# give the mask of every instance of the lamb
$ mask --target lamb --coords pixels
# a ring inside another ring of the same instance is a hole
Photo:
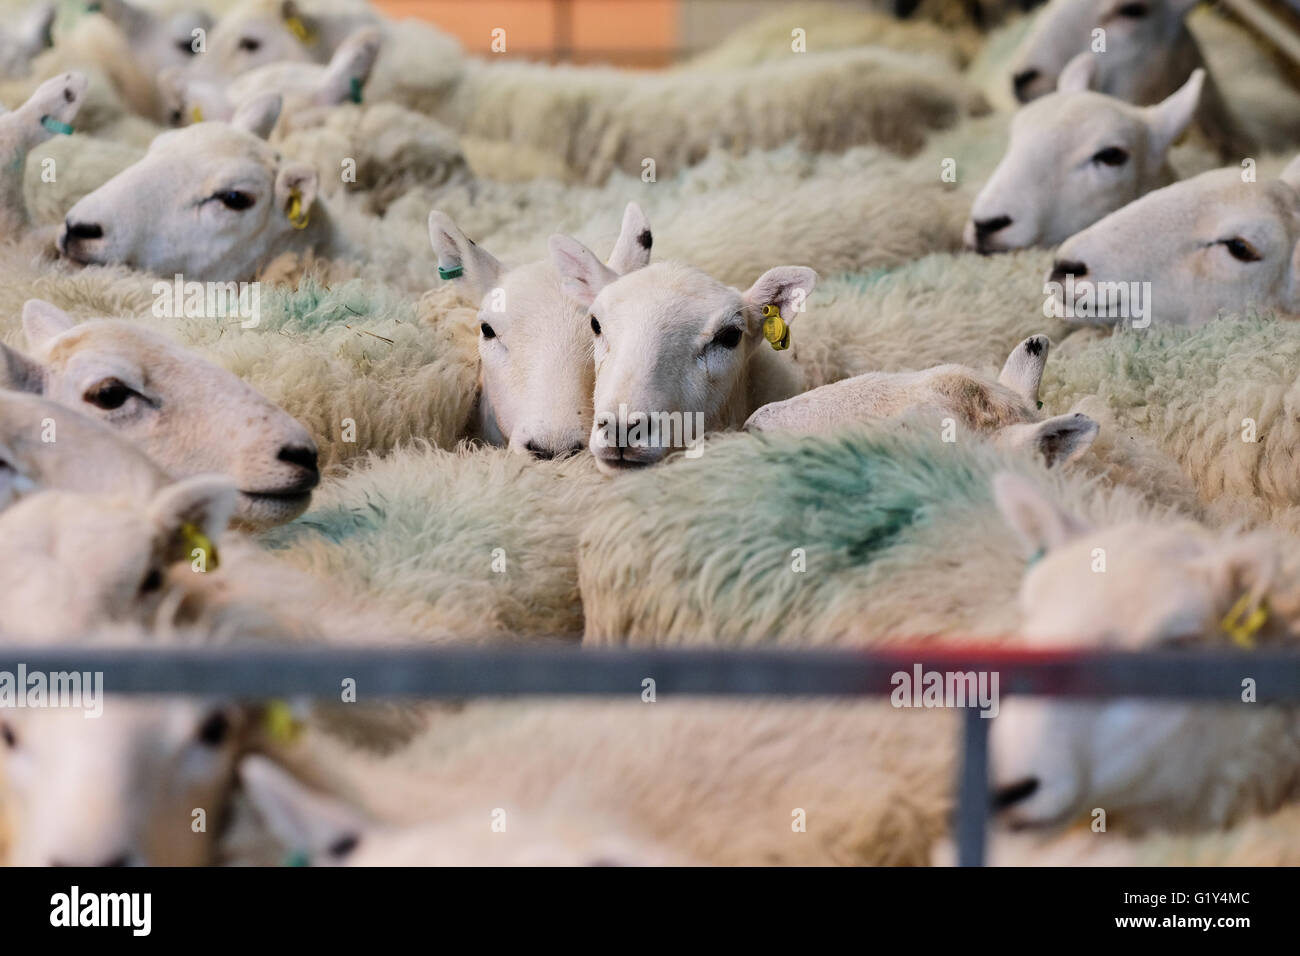
[[[0,510],[37,489],[58,488],[78,492],[110,492],[145,498],[167,482],[164,472],[143,453],[103,425],[65,407],[36,396],[0,389]]]
[[[31,60],[51,44],[51,30],[57,9],[55,3],[46,1],[31,6],[11,29],[7,26],[0,30],[0,79],[18,78],[26,75],[30,69]]]
[[[1144,309],[1139,324],[1196,326],[1224,313],[1253,309],[1300,313],[1300,295],[1296,289],[1293,251],[1300,240],[1300,223],[1295,214],[1300,186],[1300,158],[1283,169],[1280,178],[1255,180],[1242,169],[1215,170],[1152,192],[1073,236],[1060,247],[1045,289],[1068,320],[1114,324],[1130,318],[1138,324],[1138,307]],[[1122,287],[1125,292],[1141,283],[1151,283],[1145,306],[1129,295],[1103,302],[1101,298]],[[1090,290],[1098,296],[1090,307],[1083,296]],[[1071,299],[1070,276],[1076,284]]]
[[[87,79],[83,74],[70,72],[43,82],[22,107],[10,113],[0,113],[0,164],[4,168],[0,178],[0,234],[21,235],[28,227],[27,209],[23,197],[23,172],[29,151],[55,134],[71,132],[71,122],[76,116],[87,88]]]
[[[991,739],[996,803],[1008,824],[1043,827],[1066,824],[1100,806],[1106,810],[1108,825],[1139,831],[1152,828],[1175,830],[1224,827],[1250,814],[1269,811],[1300,792],[1300,726],[1294,706],[1133,702],[1098,704],[1035,701],[1008,701],[993,726]],[[1095,529],[1018,476],[998,476],[994,489],[1000,511],[1021,538],[1026,552],[1043,555],[1028,568],[1020,589],[1021,631],[1029,647],[1044,648],[1083,646],[1133,650],[1153,647],[1251,645],[1294,647],[1300,628],[1300,599],[1295,584],[1300,552],[1295,541],[1272,533],[1213,533],[1196,524],[1135,522]],[[1251,634],[1234,633],[1233,615],[1256,621]],[[1106,557],[1106,574],[1088,572],[1099,548]],[[1241,677],[1252,674],[1249,655],[1242,655]]]
[[[145,503],[120,493],[90,494],[48,489],[27,497],[0,512],[5,556],[0,575],[7,597],[0,611],[0,632],[7,641],[21,640],[35,643],[84,636],[103,626],[150,624],[168,593],[167,577],[172,564],[190,565],[196,549],[205,552],[202,562],[217,564],[213,542],[223,533],[236,505],[237,491],[228,478],[200,475],[164,487]]]
[[[239,519],[255,527],[291,520],[306,509],[319,478],[316,444],[302,426],[242,381],[138,323],[108,320],[78,324],[62,310],[41,300],[31,300],[22,309],[30,356],[0,345],[5,362],[3,386],[37,394],[104,421],[139,447],[172,476],[180,477],[219,470],[239,483]]]
[[[1062,72],[1057,92],[1032,101],[1016,113],[1006,154],[976,198],[963,236],[967,247],[985,253],[1035,245],[1055,245],[1151,190],[1170,184],[1176,178],[1166,159],[1170,147],[1192,120],[1206,74],[1198,68],[1178,91],[1154,107],[1138,108],[1110,96],[1087,91],[1097,60],[1081,53]]]
[[[173,126],[208,120],[228,121],[246,104],[267,93],[279,93],[284,105],[281,113],[286,116],[308,107],[330,107],[347,101],[360,102],[364,88],[380,50],[381,34],[376,27],[361,28],[341,43],[327,65],[291,61],[269,64],[249,70],[223,86],[202,81],[188,82],[185,71],[178,69],[166,71],[158,77],[167,105],[167,115]]]
[[[829,432],[859,422],[908,416],[912,422],[920,421],[919,409],[941,429],[949,422],[976,433],[987,433],[994,444],[1007,448],[1030,447],[1038,450],[1049,465],[1072,462],[1087,451],[1098,431],[1098,423],[1081,413],[1061,415],[1038,421],[1038,390],[1051,341],[1042,335],[1029,337],[1010,354],[996,382],[965,366],[943,365],[917,372],[867,373],[818,388],[759,408],[744,424],[747,431],[787,430],[804,434]]]
[[[591,397],[593,380],[590,327],[586,312],[563,294],[560,278],[545,260],[509,269],[484,248],[468,240],[450,218],[435,209],[429,216],[429,233],[440,273],[456,280],[480,306],[478,433],[489,443],[544,458],[574,454],[585,448],[592,421]],[[607,267],[613,275],[622,275],[647,265],[653,240],[650,226],[639,206],[630,202],[625,209],[621,230]]]
[[[594,335],[595,385],[593,397],[596,414],[589,445],[601,468],[611,472],[655,464],[686,438],[687,415],[700,419],[702,432],[739,427],[755,408],[799,392],[802,377],[792,361],[767,352],[769,343],[778,350],[788,347],[789,338],[784,323],[801,311],[817,280],[817,273],[805,267],[788,266],[769,269],[743,294],[680,262],[655,264],[619,277],[576,240],[557,236],[551,240],[551,258],[566,293],[590,313],[590,327]],[[764,309],[776,308],[781,329],[766,340]],[[678,416],[664,435],[661,415]]]
[[[1201,50],[1184,20],[1197,0],[1053,0],[1036,20],[1013,62],[1012,83],[1016,97],[1024,104],[1051,91],[1068,62],[1085,50],[1096,59],[1095,90],[1138,105],[1151,105],[1166,99],[1188,80],[1195,70],[1206,66]],[[1224,102],[1212,75],[1208,71],[1196,113],[1198,127],[1215,147],[1225,162],[1251,153],[1254,146]],[[1099,51],[1098,30],[1105,41]]]

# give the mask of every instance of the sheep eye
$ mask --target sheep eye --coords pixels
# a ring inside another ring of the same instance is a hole
[[[140,594],[147,594],[156,592],[161,589],[163,582],[163,576],[161,571],[157,569],[152,569],[147,574],[141,584],[140,589]]]
[[[199,728],[196,735],[199,742],[208,747],[218,747],[227,739],[231,728],[229,718],[221,711],[215,711],[206,718]]]
[[[1118,7],[1116,11],[1119,16],[1135,19],[1140,19],[1146,17],[1149,12],[1149,8],[1147,4],[1143,3],[1127,3]]]
[[[1222,244],[1226,247],[1229,253],[1236,259],[1243,262],[1250,262],[1259,261],[1262,257],[1256,249],[1248,242],[1240,238],[1231,238],[1233,239],[1222,240]]]
[[[598,336],[601,334],[601,326],[596,317],[593,314],[590,318],[590,322],[593,333]]]
[[[492,326],[487,323],[480,323],[480,329],[482,336],[486,339],[492,339],[496,337],[496,333]]]
[[[90,387],[83,395],[84,401],[104,410],[113,410],[121,407],[135,392],[119,380],[115,378],[107,378]]]
[[[1092,161],[1109,166],[1116,167],[1120,166],[1127,162],[1129,158],[1129,153],[1124,149],[1117,147],[1109,147],[1099,151],[1092,157]]]
[[[733,349],[737,347],[742,337],[742,331],[739,327],[733,326],[729,326],[716,334],[712,342],[722,348]]]
[[[6,723],[0,723],[0,734],[6,746],[10,749],[16,748],[17,738],[11,726]]]
[[[342,858],[348,856],[356,849],[360,842],[360,837],[355,834],[346,834],[337,840],[327,848],[327,852],[334,858]]]
[[[255,198],[248,193],[239,191],[225,191],[214,194],[214,198],[233,211],[241,211],[249,208],[255,204]]]
[[[261,43],[258,39],[250,37],[244,37],[239,40],[238,46],[240,50],[251,53],[255,53],[260,49]]]

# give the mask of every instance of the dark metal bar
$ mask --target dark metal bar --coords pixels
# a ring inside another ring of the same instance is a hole
[[[959,867],[981,867],[984,862],[988,820],[988,731],[992,718],[981,717],[978,708],[969,707],[964,710],[962,726],[962,754],[957,785],[958,800],[955,825],[955,830]]]
[[[294,648],[279,646],[115,647],[86,645],[0,648],[0,670],[15,672],[20,662],[30,671],[103,671],[106,693],[195,693],[336,698],[344,678],[351,678],[364,697],[450,697],[524,695],[640,695],[644,680],[654,680],[657,695],[867,696],[891,694],[898,672],[996,672],[999,692],[1077,698],[1139,697],[1239,701],[1244,678],[1253,679],[1260,703],[1300,700],[1300,655],[1273,652],[1015,653],[927,647],[864,651],[737,651],[544,649]]]

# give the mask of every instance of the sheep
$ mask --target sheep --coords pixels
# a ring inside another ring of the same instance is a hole
[[[1116,98],[1088,91],[1088,83],[1097,61],[1081,53],[1062,72],[1057,92],[1032,101],[1016,114],[1006,155],[976,197],[963,236],[967,247],[984,253],[1034,245],[1055,245],[1138,197],[1174,181],[1175,176],[1165,157],[1194,115],[1205,75],[1199,68],[1180,89],[1156,106],[1138,109]]]
[[[39,642],[83,636],[104,625],[145,625],[155,617],[167,592],[167,577],[171,564],[191,564],[194,548],[204,552],[203,563],[218,561],[212,543],[222,534],[235,508],[237,492],[230,480],[220,476],[198,475],[164,487],[143,504],[139,498],[110,493],[91,494],[49,489],[26,497],[0,512],[4,557],[0,575],[7,598],[0,610],[0,633],[8,640]]]
[[[699,433],[740,426],[755,408],[799,391],[802,377],[792,361],[768,353],[768,343],[778,350],[788,347],[789,335],[780,317],[780,331],[766,340],[764,309],[774,308],[792,322],[817,281],[817,273],[803,266],[770,268],[743,294],[682,263],[658,263],[619,277],[580,243],[565,236],[551,239],[551,258],[566,294],[590,313],[590,327],[595,337],[594,421],[589,445],[601,468],[611,472],[655,464],[672,450],[689,444],[694,420],[699,419]],[[660,417],[678,416],[666,429]]]
[[[1052,304],[1069,320],[1115,324],[1130,319],[1136,325],[1200,325],[1221,313],[1253,309],[1300,313],[1300,298],[1295,289],[1293,253],[1300,236],[1295,214],[1300,178],[1299,158],[1283,169],[1280,178],[1255,180],[1245,169],[1215,170],[1152,192],[1106,217],[1061,244],[1048,281]],[[1139,283],[1149,283],[1150,295],[1143,295]],[[1136,288],[1139,296],[1117,294]]]
[[[650,474],[622,476],[581,531],[577,568],[585,621],[584,644],[673,645],[691,644],[816,646],[897,642],[930,635],[964,641],[1001,639],[1014,632],[1013,599],[1023,563],[1019,545],[993,509],[988,481],[1011,460],[1040,471],[1029,453],[1000,450],[962,436],[949,443],[923,418],[915,428],[848,428],[831,435],[801,436],[773,432],[720,437],[707,443],[697,461],[680,456]],[[1127,516],[1143,502],[1135,490],[1089,456],[1067,469],[1052,469],[1054,484],[1073,500],[1103,501],[1108,515]],[[1158,509],[1186,515],[1182,495],[1162,500]],[[1154,497],[1162,490],[1143,481],[1141,491]]]
[[[490,859],[513,864],[571,864],[842,865],[923,863],[951,802],[945,757],[951,754],[948,714],[900,713],[881,703],[668,701],[646,704],[638,698],[626,701],[473,703],[390,754],[358,754],[342,743],[305,734],[299,762],[320,769],[330,789],[348,796],[345,803],[260,772],[266,765],[240,767],[257,807],[269,812],[272,831],[313,864],[474,864]]]
[[[989,433],[990,440],[1003,447],[1033,447],[1039,451],[1049,465],[1072,462],[1087,451],[1098,431],[1098,423],[1081,413],[1062,415],[1038,421],[1038,389],[1051,341],[1045,336],[1032,336],[1016,347],[1008,358],[996,383],[965,366],[943,365],[917,372],[868,373],[814,389],[786,400],[762,406],[751,415],[743,427],[750,431],[792,430],[802,434],[830,432],[856,422],[895,418],[901,415],[916,415],[918,408],[940,419],[941,428],[948,422],[976,433]]]
[[[239,483],[239,517],[255,527],[291,520],[306,509],[319,478],[316,445],[304,427],[236,377],[180,347],[162,335],[136,323],[108,320],[78,324],[57,306],[31,299],[23,308],[23,324],[31,356],[0,345],[5,364],[3,386],[40,395],[104,421],[143,450],[166,471],[177,477],[219,470]]]
[[[519,143],[561,157],[579,181],[599,185],[615,171],[641,175],[652,159],[656,177],[674,174],[704,158],[711,146],[720,145],[734,152],[777,147],[792,140],[809,151],[840,151],[859,144],[877,144],[902,156],[917,153],[930,131],[951,127],[963,116],[987,113],[986,101],[957,77],[935,68],[917,69],[912,58],[890,50],[868,49],[803,54],[779,65],[762,64],[726,71],[643,74],[589,67],[547,67],[518,63],[471,64],[444,109],[435,114],[468,136]],[[708,99],[701,99],[702,86],[708,86]]]
[[[188,84],[184,70],[175,69],[165,72],[159,79],[167,105],[167,115],[173,126],[206,120],[230,120],[241,107],[258,97],[270,92],[281,94],[284,114],[296,113],[303,109],[335,106],[348,100],[359,102],[380,48],[381,36],[378,28],[366,27],[358,30],[339,46],[327,65],[291,61],[269,64],[244,72],[224,86],[199,82]]]
[[[0,30],[0,79],[16,78],[26,75],[30,69],[31,60],[51,44],[51,30],[57,9],[53,2],[41,2],[30,7],[12,28],[7,26]]]
[[[440,271],[464,287],[480,308],[478,432],[487,442],[544,459],[583,451],[592,421],[591,396],[593,381],[590,326],[586,313],[563,294],[560,278],[545,260],[509,269],[482,247],[470,242],[447,215],[434,209],[429,218],[429,233]],[[653,240],[648,221],[636,203],[629,203],[607,268],[618,276],[647,265]]]
[[[990,743],[996,804],[1008,824],[1043,827],[1068,823],[1101,806],[1109,824],[1131,830],[1220,828],[1255,813],[1269,811],[1300,792],[1300,726],[1294,707],[1182,704],[1125,701],[1103,704],[1036,701],[1007,701],[993,727]],[[995,496],[1001,514],[1035,556],[1020,588],[1021,631],[1029,647],[1044,648],[1084,646],[1129,650],[1187,645],[1232,646],[1235,641],[1293,647],[1300,629],[1300,599],[1294,585],[1300,554],[1295,540],[1271,533],[1212,532],[1194,523],[1141,521],[1095,528],[1020,476],[1002,475],[995,480]],[[1234,631],[1233,614],[1250,619],[1257,608],[1264,608],[1249,637]],[[1106,574],[1090,571],[1099,549],[1106,561]],[[1242,655],[1241,675],[1251,674],[1250,656]]]
[[[1205,63],[1198,43],[1184,21],[1197,0],[1053,0],[1037,18],[1013,60],[1012,83],[1016,98],[1024,104],[1051,91],[1068,62],[1083,51],[1096,59],[1094,89],[1138,105],[1151,105],[1166,99]],[[1197,125],[1226,161],[1251,153],[1254,145],[1225,104],[1212,73],[1207,72],[1196,114]]]
[[[20,108],[10,113],[0,113],[0,157],[4,163],[0,174],[0,231],[12,235],[23,233],[28,225],[27,209],[23,197],[23,172],[29,151],[58,132],[71,132],[71,122],[76,116],[87,87],[87,80],[83,74],[71,72],[45,81]]]
[[[0,389],[0,510],[36,489],[57,488],[79,492],[116,492],[124,495],[144,497],[159,489],[167,481],[164,473],[151,459],[108,428],[79,413],[36,396]]]
[[[164,69],[181,67],[190,64],[199,52],[196,37],[210,30],[213,25],[213,18],[203,9],[181,10],[169,16],[165,16],[123,0],[97,0],[97,11],[110,21],[121,31],[141,69],[149,76],[155,76]]]

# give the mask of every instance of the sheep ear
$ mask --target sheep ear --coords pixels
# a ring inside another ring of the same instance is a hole
[[[44,388],[45,368],[27,356],[0,343],[0,388],[35,394],[42,394]]]
[[[282,99],[279,93],[264,93],[250,99],[239,107],[229,121],[231,126],[250,133],[262,139],[267,139],[278,121],[282,107]]]
[[[743,296],[746,304],[756,308],[766,305],[777,305],[787,323],[793,320],[794,314],[803,311],[807,297],[811,294],[818,278],[817,272],[809,268],[800,266],[782,266],[767,270]]]
[[[315,98],[317,105],[335,105],[350,99],[361,103],[361,92],[370,75],[381,46],[381,34],[377,28],[367,27],[353,32],[340,45],[330,60],[320,87]]]
[[[22,44],[32,55],[53,45],[52,29],[57,10],[57,4],[49,0],[49,2],[43,2],[30,9],[19,27],[18,36]]]
[[[1081,413],[1072,413],[1053,417],[1032,426],[1025,442],[1040,453],[1049,467],[1073,462],[1086,452],[1096,438],[1101,427],[1095,420]]]
[[[241,759],[238,771],[243,790],[274,837],[292,851],[312,855],[328,852],[330,859],[326,862],[341,862],[370,827],[364,817],[340,801],[310,789],[269,758],[254,753]]]
[[[1281,172],[1279,178],[1297,192],[1300,192],[1300,155],[1295,156]]]
[[[430,240],[437,259],[440,279],[462,279],[476,300],[476,305],[493,289],[497,287],[506,270],[502,263],[467,237],[447,214],[435,209],[430,214],[428,222]]]
[[[292,162],[282,167],[277,175],[274,188],[277,203],[287,219],[297,228],[302,228],[309,222],[311,209],[316,200],[319,186],[319,177],[316,168],[308,163]]]
[[[67,313],[50,303],[40,299],[31,299],[24,304],[22,315],[22,323],[28,346],[35,351],[43,350],[52,339],[74,327],[76,323]]]
[[[1089,50],[1078,54],[1069,61],[1059,75],[1057,85],[1057,91],[1061,93],[1070,93],[1089,91],[1096,76],[1097,62],[1093,54]]]
[[[555,234],[548,239],[549,260],[560,276],[562,289],[567,296],[585,308],[589,307],[604,287],[617,279],[619,274],[604,264],[584,245],[572,237]]]
[[[1162,156],[1183,133],[1191,123],[1197,111],[1207,72],[1202,68],[1197,68],[1180,88],[1160,103],[1150,107],[1145,111],[1151,139],[1151,151],[1154,156]]]
[[[1024,399],[1026,403],[1032,407],[1037,406],[1040,383],[1051,344],[1050,339],[1045,335],[1035,335],[1026,339],[1016,346],[1007,359],[998,377],[999,383],[1013,390]]]
[[[612,270],[620,275],[642,268],[650,262],[653,237],[648,219],[636,202],[629,202],[625,210],[619,237],[607,263]]]
[[[165,487],[154,496],[149,508],[149,515],[155,527],[158,550],[167,563],[190,559],[193,547],[202,546],[195,532],[206,538],[209,544],[214,543],[226,529],[236,507],[238,491],[232,480],[223,475],[202,475],[184,479]],[[215,566],[215,560],[209,555],[208,564]]]
[[[1061,546],[1087,529],[1085,525],[1061,509],[1030,482],[1018,475],[1008,472],[1001,472],[993,478],[993,491],[996,504],[1004,520],[1021,540],[1030,554],[1041,554]]]

